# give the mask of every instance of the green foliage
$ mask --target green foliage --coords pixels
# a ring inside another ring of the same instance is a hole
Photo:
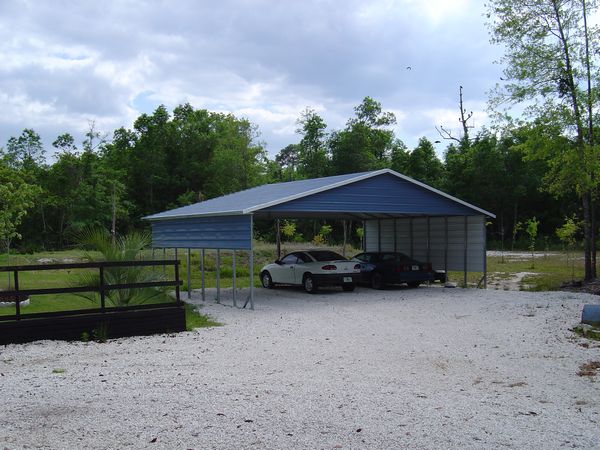
[[[83,230],[78,234],[77,241],[88,249],[94,250],[94,253],[86,253],[85,258],[91,261],[132,261],[138,259],[141,251],[148,246],[151,241],[150,236],[144,233],[134,232],[124,236],[112,236],[103,229],[88,228]],[[128,266],[126,267],[108,267],[104,269],[104,282],[108,285],[116,285],[160,281],[164,279],[163,274],[151,268],[136,266]],[[144,303],[164,296],[164,289],[152,288],[129,288],[110,290],[106,292],[106,301],[115,306],[125,306]],[[77,285],[88,286],[100,286],[99,272],[93,271],[79,275]],[[94,302],[98,302],[98,293],[82,293],[78,295]]]
[[[406,169],[405,174],[410,176],[415,179],[437,188],[441,188],[444,178],[444,166],[437,156],[432,143],[427,138],[421,138],[417,146],[413,151],[409,153],[406,163]]]
[[[189,304],[185,304],[186,322],[186,331],[192,331],[193,329],[207,327],[221,326],[222,324],[212,320],[208,316],[202,315],[199,311],[199,307]]]
[[[577,221],[576,216],[566,217],[562,226],[556,229],[556,234],[563,243],[569,248],[574,248],[576,241],[576,235],[579,230],[581,225],[579,221]]]
[[[285,238],[289,240],[293,240],[293,239],[296,234],[296,223],[292,221],[284,220],[283,224],[281,228],[281,231]]]
[[[18,171],[7,167],[0,163],[0,241],[8,252],[11,241],[15,238],[20,238],[21,236],[18,231],[19,227],[28,211],[34,206],[34,202],[40,191],[39,187],[27,183]]]
[[[328,224],[323,224],[325,225],[322,225],[319,231],[319,234],[325,237],[329,236],[331,234],[332,230],[332,226]]]
[[[362,241],[364,236],[364,229],[363,227],[359,227],[356,229],[356,233],[359,239]]]
[[[4,157],[5,162],[11,167],[20,168],[31,169],[36,166],[44,164],[44,151],[40,136],[33,129],[25,129],[19,137],[12,137],[8,140]]]
[[[314,110],[306,109],[297,122],[298,127],[297,131],[302,137],[296,149],[289,149],[289,153],[295,154],[298,162],[298,170],[303,178],[317,178],[327,175],[328,165],[327,149],[325,143],[326,133],[325,131],[327,126],[324,121]]]
[[[599,30],[597,25],[588,25],[587,17],[594,17],[598,11],[598,2],[594,0],[575,1],[557,0],[492,0],[487,5],[492,41],[503,46],[505,55],[504,83],[498,87],[492,101],[494,107],[506,102],[525,104],[527,113],[536,119],[535,129],[541,131],[540,136],[552,135],[553,139],[528,148],[531,157],[546,160],[550,169],[546,174],[548,189],[558,196],[574,193],[581,197],[584,223],[584,252],[586,265],[585,279],[590,280],[596,276],[596,268],[592,260],[593,235],[592,230],[592,198],[600,183],[600,152],[595,140],[598,103],[597,84],[600,59],[597,51]]]
[[[108,339],[108,324],[105,322],[101,322],[97,327],[92,330],[92,336],[93,340],[99,343],[105,343]]]
[[[325,245],[326,241],[325,237],[324,236],[320,234],[315,234],[317,235],[313,236],[312,243],[314,246],[321,246]]]
[[[531,265],[532,270],[535,264],[535,258],[534,254],[535,250],[536,240],[538,233],[538,228],[539,222],[534,215],[534,217],[530,219],[525,222],[525,230],[529,237],[529,249],[531,252],[532,256]]]
[[[581,226],[581,224],[576,218],[574,214],[572,217],[565,217],[563,225],[556,229],[556,234],[559,238],[565,245],[567,249],[567,265],[569,265],[569,261],[571,253],[574,249],[576,242],[576,236]],[[574,279],[575,267],[575,258],[571,256],[571,269],[572,267],[571,277],[572,281]]]
[[[393,131],[388,128],[396,123],[396,119],[393,113],[383,111],[380,103],[369,97],[365,97],[360,105],[355,108],[355,117],[348,120],[345,129],[332,133],[329,142],[332,170],[333,174],[341,174],[366,171],[383,168],[389,165],[389,159],[395,144]]]

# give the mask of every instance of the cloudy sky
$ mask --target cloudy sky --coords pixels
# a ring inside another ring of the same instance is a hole
[[[0,8],[0,147],[24,128],[33,128],[42,135],[48,152],[52,153],[51,143],[60,133],[71,132],[79,143],[91,120],[100,131],[109,132],[120,126],[129,127],[142,112],[150,113],[161,103],[170,108],[187,101],[197,108],[233,113],[256,123],[271,157],[287,144],[297,142],[296,121],[306,107],[316,110],[332,130],[342,128],[364,96],[373,97],[397,117],[396,135],[412,148],[421,136],[439,140],[435,127],[441,124],[458,134],[458,88],[463,85],[466,108],[473,111],[476,130],[487,122],[486,107],[487,93],[499,79],[502,68],[492,62],[500,58],[500,49],[489,44],[482,0],[343,0],[334,1],[218,0],[137,1],[133,0],[72,1],[2,0]]]

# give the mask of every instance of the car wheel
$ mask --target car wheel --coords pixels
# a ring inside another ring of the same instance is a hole
[[[315,293],[317,289],[317,286],[315,281],[311,274],[307,274],[304,278],[303,283],[304,290],[308,293]]]
[[[347,284],[343,284],[342,287],[343,291],[350,292],[354,291],[355,289],[355,284],[351,283],[345,283]]]
[[[411,288],[418,288],[420,286],[421,282],[419,281],[411,281],[413,282],[408,282],[407,285]]]
[[[262,273],[261,278],[261,282],[263,287],[269,289],[273,288],[274,284],[272,280],[271,276],[269,272],[266,271]]]
[[[371,285],[373,289],[378,289],[376,290],[384,289],[385,287],[383,276],[381,273],[374,273],[372,276],[371,281]]]

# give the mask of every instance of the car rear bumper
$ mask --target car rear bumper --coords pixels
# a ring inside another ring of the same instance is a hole
[[[433,272],[413,271],[407,271],[405,272],[395,273],[391,275],[384,276],[384,282],[387,284],[398,284],[412,282],[420,282],[435,281],[435,275]],[[374,272],[362,272],[360,280],[364,283],[370,283]]]
[[[412,271],[397,273],[390,277],[389,283],[398,283],[418,281],[425,282],[434,280],[434,273],[430,272]]]
[[[317,284],[322,286],[335,285],[341,285],[350,283],[355,284],[359,281],[360,273],[353,273],[351,274],[313,274],[313,279]],[[345,281],[350,277],[351,281]]]

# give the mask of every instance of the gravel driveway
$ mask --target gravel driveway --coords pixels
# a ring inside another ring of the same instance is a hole
[[[258,290],[255,312],[209,303],[203,310],[226,325],[179,334],[113,340],[104,344],[43,341],[24,345],[0,347],[0,448],[104,449],[143,448],[169,449],[246,448],[356,449],[427,448],[600,448],[600,377],[582,377],[577,375],[581,363],[600,359],[600,344],[576,337],[568,329],[579,321],[583,303],[600,303],[600,298],[584,294],[507,292],[420,287],[416,289],[328,291],[312,296],[295,289]]]

